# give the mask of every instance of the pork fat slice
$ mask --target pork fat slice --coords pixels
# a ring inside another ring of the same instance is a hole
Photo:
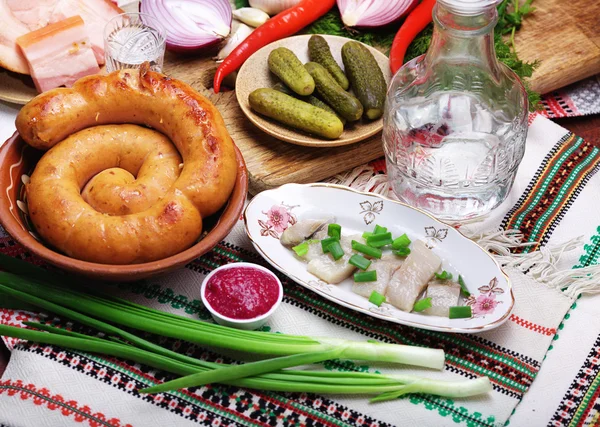
[[[25,74],[29,74],[29,70],[26,62],[16,42],[17,38],[25,34],[29,31],[28,27],[12,15],[11,10],[5,0],[0,0],[0,54],[0,67],[19,73]]]
[[[406,259],[404,263],[393,275],[388,286],[386,295],[389,303],[402,310],[408,312],[412,311],[415,302],[417,298],[423,291],[435,273],[441,267],[441,259],[429,249],[426,246],[422,241],[417,241],[412,244],[410,254]]]
[[[32,31],[77,15],[81,17],[85,23],[87,34],[90,39],[91,45],[97,61],[100,65],[104,64],[104,47],[103,34],[105,25],[109,20],[123,11],[109,0],[0,0],[6,2],[14,17],[28,27]]]
[[[68,87],[81,77],[99,72],[99,68],[86,31],[83,20],[79,16],[75,16],[26,34],[18,38],[17,42],[24,54],[28,62],[31,74],[37,89],[41,92],[64,85]]]

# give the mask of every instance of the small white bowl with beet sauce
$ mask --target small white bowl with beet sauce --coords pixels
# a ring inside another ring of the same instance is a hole
[[[217,268],[207,275],[201,286],[201,300],[216,322],[224,326],[247,330],[253,330],[261,327],[277,309],[283,299],[283,287],[276,275],[268,269],[256,264],[239,262],[228,264]]]

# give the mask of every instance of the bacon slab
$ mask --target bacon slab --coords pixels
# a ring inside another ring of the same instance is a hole
[[[82,76],[99,73],[99,67],[93,52],[83,19],[79,16],[74,16],[26,34],[17,38],[17,42],[25,56],[33,79],[37,89],[41,92],[64,85],[69,87]]]

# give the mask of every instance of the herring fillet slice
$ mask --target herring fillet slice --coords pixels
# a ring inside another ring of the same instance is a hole
[[[408,312],[412,311],[415,302],[435,273],[441,267],[441,259],[429,249],[426,246],[422,241],[415,241],[412,245],[410,254],[406,259],[404,263],[393,275],[388,286],[386,295],[389,303],[402,310]]]
[[[317,247],[313,251],[321,251],[319,255],[309,261],[307,268],[308,272],[316,276],[320,279],[330,284],[337,284],[348,278],[355,271],[356,267],[348,263],[351,256],[355,253],[352,249],[351,244],[351,240],[364,241],[360,235],[342,236],[339,243],[344,251],[344,256],[335,262],[330,254],[323,254],[320,243],[314,245]],[[311,252],[312,244],[308,255],[311,256],[313,252]]]
[[[371,271],[375,270],[377,273],[377,280],[373,282],[364,282],[358,283],[354,282],[352,289],[353,292],[364,297],[369,298],[374,290],[375,291],[382,295],[385,295],[390,280],[394,272],[399,269],[404,261],[394,255],[386,255],[381,259],[374,259],[369,267],[366,271]]]
[[[432,306],[422,312],[426,314],[445,317],[449,317],[449,308],[458,304],[461,287],[458,283],[447,280],[443,281],[439,280],[433,280],[428,283],[426,297],[431,298]]]
[[[300,221],[284,230],[280,238],[281,244],[287,247],[292,247],[300,244],[310,238],[324,226],[333,220],[333,217],[328,219],[309,219]],[[327,237],[326,232],[324,237]]]
[[[309,262],[324,255],[322,249],[320,240],[327,238],[327,231],[322,229],[318,231],[312,236],[313,240],[309,245],[309,248],[307,253],[302,259],[307,262]]]

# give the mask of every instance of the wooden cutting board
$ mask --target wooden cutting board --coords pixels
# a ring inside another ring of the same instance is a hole
[[[547,93],[588,77],[600,73],[600,0],[534,0],[536,11],[525,19],[520,30],[516,33],[515,40],[516,49],[520,58],[530,61],[540,60],[540,64],[531,78],[531,88],[541,93]]]
[[[250,190],[252,194],[290,182],[302,183],[319,181],[383,156],[380,134],[351,146],[333,148],[310,148],[292,145],[275,139],[256,128],[246,119],[237,103],[234,92],[216,94],[210,89],[216,65],[208,58],[185,57],[167,54],[164,68],[166,72],[189,83],[209,98],[221,111],[232,136],[244,155],[250,176]],[[519,56],[530,61],[540,60],[541,64],[531,80],[533,89],[545,93],[600,72],[600,2],[593,0],[536,0],[535,4],[537,11],[526,19],[516,38],[516,44]]]

